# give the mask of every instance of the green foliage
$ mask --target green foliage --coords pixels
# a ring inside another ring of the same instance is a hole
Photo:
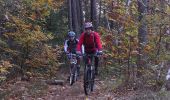
[[[46,23],[47,29],[47,30],[53,33],[55,37],[54,38],[52,41],[53,44],[57,43],[59,44],[63,44],[64,39],[68,31],[68,19],[67,12],[68,10],[66,6],[65,6],[67,4],[65,4],[62,6],[61,6],[59,10],[51,10],[50,15],[46,18],[47,24]]]
[[[121,71],[118,76],[122,76],[122,74],[125,78],[124,80],[130,81],[134,81],[136,78],[137,66],[139,59],[139,55],[145,56],[145,59],[139,64],[143,67],[146,68],[141,71],[143,73],[144,77],[148,77],[147,79],[143,79],[143,85],[150,85],[151,87],[157,85],[157,82],[161,83],[165,80],[161,79],[161,78],[165,77],[165,75],[166,71],[161,69],[161,63],[164,62],[169,61],[169,58],[168,49],[166,49],[165,45],[168,45],[169,37],[170,36],[165,34],[165,30],[167,26],[170,26],[169,17],[167,10],[169,10],[169,6],[168,8],[166,4],[163,5],[166,7],[161,8],[161,4],[156,2],[151,0],[152,3],[147,5],[152,8],[148,8],[148,13],[144,14],[143,13],[145,21],[146,19],[147,31],[147,43],[146,45],[142,44],[139,45],[138,29],[141,24],[142,23],[138,21],[139,12],[138,14],[138,6],[136,1],[132,1],[129,6],[125,6],[125,1],[121,0],[123,1],[117,0],[119,1],[110,1],[106,2],[106,7],[108,8],[107,13],[107,17],[109,20],[109,24],[115,24],[116,28],[113,28],[109,30],[104,27],[100,27],[100,32],[102,33],[102,37],[103,45],[105,52],[105,66],[110,67],[107,69],[118,68],[114,65],[119,65],[118,69],[121,70]],[[156,70],[153,70],[153,66],[157,66],[160,67]],[[160,72],[160,77],[157,81],[158,73],[159,75],[158,69]],[[152,68],[148,72],[147,68]],[[144,47],[140,48],[140,46],[141,45]],[[139,53],[139,50],[143,51]],[[162,66],[166,69],[165,67],[166,65]],[[147,65],[143,66],[145,64]],[[158,10],[156,9],[159,8]],[[125,67],[120,67],[123,66]]]
[[[9,59],[12,61],[10,63],[14,62],[13,63],[20,66],[24,74],[31,69],[35,67],[50,66],[57,66],[58,64],[55,53],[59,53],[61,51],[58,51],[54,53],[52,47],[47,46],[47,43],[52,40],[55,36],[51,33],[55,31],[50,32],[45,26],[49,25],[46,23],[48,23],[46,19],[50,14],[51,10],[57,10],[63,3],[63,1],[55,2],[57,1],[51,0],[23,0],[19,1],[7,0],[2,0],[0,1],[0,5],[7,9],[2,9],[0,16],[1,16],[2,20],[3,21],[4,21],[0,27],[1,28],[2,27],[4,31],[5,29],[4,35],[3,33],[0,40],[1,50],[1,54],[5,54],[7,56],[6,54],[10,55]],[[0,70],[7,70],[6,68],[2,67]],[[1,60],[5,58],[1,57],[2,58]],[[3,17],[6,16],[8,17]]]

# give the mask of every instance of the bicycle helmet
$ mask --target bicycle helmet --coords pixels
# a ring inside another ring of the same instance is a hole
[[[68,36],[71,37],[75,37],[75,32],[71,31],[69,33],[68,31]]]
[[[93,28],[93,26],[92,22],[86,22],[84,25],[85,28]]]

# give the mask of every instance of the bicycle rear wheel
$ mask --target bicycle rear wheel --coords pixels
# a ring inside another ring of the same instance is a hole
[[[87,96],[90,92],[91,90],[90,80],[91,78],[89,66],[86,65],[85,67],[84,78],[84,91]]]

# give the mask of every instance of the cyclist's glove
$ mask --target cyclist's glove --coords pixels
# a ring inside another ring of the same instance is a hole
[[[79,55],[83,54],[79,51],[76,51],[77,56],[78,55]]]
[[[102,55],[104,53],[102,51],[98,51],[97,54],[98,55]]]
[[[69,54],[69,51],[64,52],[67,54]]]

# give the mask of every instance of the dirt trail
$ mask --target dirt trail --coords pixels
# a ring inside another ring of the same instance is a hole
[[[99,76],[96,79],[95,83],[94,90],[91,94],[87,96],[84,94],[83,85],[83,77],[82,73],[83,73],[81,70],[81,76],[76,83],[74,83],[71,87],[67,80],[68,74],[68,69],[66,72],[65,68],[61,68],[56,74],[58,78],[56,79],[60,79],[64,80],[64,84],[62,85],[50,85],[46,83],[46,80],[48,79],[40,78],[33,78],[29,81],[20,81],[20,78],[15,79],[7,83],[0,86],[0,100],[128,100],[126,99],[116,99],[113,92],[111,92],[112,89],[110,84],[110,87],[108,81],[101,80]]]

